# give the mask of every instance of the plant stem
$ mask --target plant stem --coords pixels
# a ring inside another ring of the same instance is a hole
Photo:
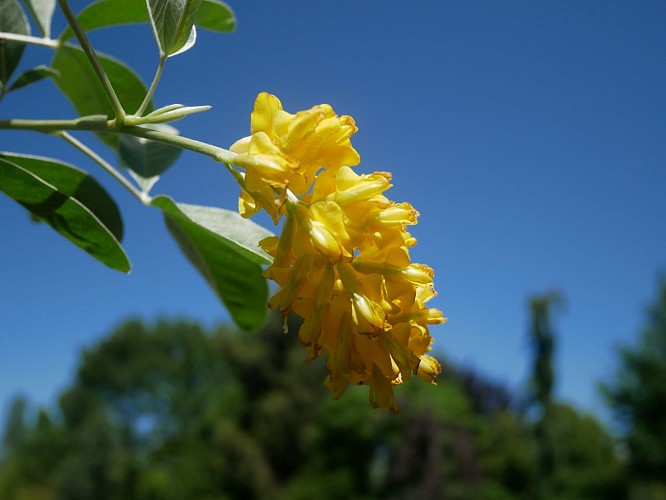
[[[149,105],[159,82],[165,66],[165,64],[168,58],[165,54],[161,54],[158,67],[153,80],[142,103],[137,111],[136,110],[135,116],[141,117],[144,112]]]
[[[67,0],[57,0],[60,7],[65,17],[91,64],[102,86],[114,112],[116,125],[121,125],[124,121],[126,114],[105,71],[85,33],[80,27],[76,18],[70,8]]]
[[[69,120],[44,120],[18,119],[0,120],[0,129],[28,130],[51,133],[61,130],[77,130],[99,132],[111,132],[111,124],[107,117],[103,115],[91,115]]]
[[[147,194],[140,191],[132,184],[115,168],[96,153],[70,134],[68,132],[60,131],[53,134],[61,138],[62,138],[102,167],[106,171],[122,184],[127,190],[144,204],[148,205],[150,202],[150,198]]]
[[[165,132],[138,126],[123,126],[117,127],[114,120],[108,120],[104,115],[93,115],[71,120],[32,120],[20,119],[0,120],[0,129],[28,130],[51,133],[66,130],[90,131],[95,132],[125,134],[152,140],[189,150],[208,156],[219,162],[230,164],[236,163],[237,154],[225,149],[192,139]]]
[[[161,131],[137,126],[122,127],[119,132],[172,145],[178,147],[196,152],[210,157],[219,162],[228,163],[233,163],[237,156],[237,154],[225,149],[192,139]]]
[[[61,45],[59,41],[48,38],[37,37],[28,35],[24,35],[12,33],[4,32],[0,32],[0,39],[11,41],[22,42],[29,44],[48,47],[53,48],[57,48]]]

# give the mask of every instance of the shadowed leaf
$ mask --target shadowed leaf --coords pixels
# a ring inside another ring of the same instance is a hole
[[[155,141],[124,134],[120,136],[119,149],[119,153],[123,164],[140,176],[145,179],[161,175],[165,171],[176,161],[182,152],[182,149]],[[163,124],[155,124],[147,127],[171,133],[177,134],[177,129]]]
[[[0,31],[23,35],[30,35],[30,30],[29,25],[21,7],[16,0],[0,0]],[[20,42],[0,40],[0,88],[8,82],[13,72],[18,64],[24,50],[25,44]]]
[[[196,32],[194,24],[197,13],[202,0],[147,0],[150,17],[161,52],[167,55],[172,56],[185,51],[193,45],[196,38]]]
[[[59,76],[59,72],[48,66],[41,65],[26,71],[17,77],[9,87],[7,91],[13,91],[24,87],[42,80],[46,78]]]
[[[70,101],[80,115],[105,115],[111,118],[114,114],[103,88],[82,49],[73,46],[65,45],[58,50],[52,62],[52,67],[59,72],[60,76],[54,79],[58,87]],[[132,113],[138,109],[146,94],[146,88],[140,79],[130,68],[108,56],[98,53],[98,57],[108,76],[122,105],[128,113]],[[100,138],[106,143],[115,147],[118,143],[118,137],[112,134],[100,134]],[[148,107],[147,112],[152,111],[152,104]]]
[[[0,190],[29,210],[37,219],[45,222],[65,237],[94,257],[111,268],[124,272],[129,272],[130,264],[119,242],[122,237],[122,222],[117,207],[111,198],[97,182],[83,171],[71,166],[49,158],[2,153],[0,157]]]

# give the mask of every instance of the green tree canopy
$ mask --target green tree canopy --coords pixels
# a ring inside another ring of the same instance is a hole
[[[615,379],[602,385],[602,392],[620,424],[624,434],[629,453],[629,471],[636,479],[655,483],[654,488],[660,492],[661,498],[666,498],[666,418],[664,418],[664,409],[666,402],[666,277],[662,277],[658,283],[657,297],[647,312],[647,321],[636,344],[632,346],[625,346],[619,349],[620,364]]]
[[[257,334],[238,333],[222,327],[210,331],[193,322],[163,320],[150,325],[133,319],[122,324],[113,333],[82,353],[74,381],[60,396],[58,409],[34,411],[18,400],[5,428],[5,456],[0,463],[0,499],[133,500],[247,498],[270,499],[409,498],[496,499],[527,498],[536,480],[536,445],[529,421],[511,407],[513,396],[506,387],[469,368],[460,370],[446,363],[438,386],[407,382],[397,393],[401,410],[398,415],[368,407],[368,387],[350,387],[345,397],[335,402],[321,385],[327,368],[322,362],[304,363],[293,322],[288,334],[283,333],[280,318],[274,318]],[[567,406],[553,413],[553,430],[563,466],[557,490],[563,498],[605,498],[596,494],[612,483],[608,474],[616,464],[603,429]]]

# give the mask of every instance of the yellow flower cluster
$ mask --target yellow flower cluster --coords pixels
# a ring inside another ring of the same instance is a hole
[[[409,249],[417,242],[405,229],[417,222],[418,212],[408,203],[394,203],[382,194],[391,186],[391,175],[385,171],[360,176],[351,169],[361,160],[349,141],[357,129],[351,116],[336,116],[331,107],[325,104],[294,114],[286,113],[275,96],[263,92],[257,97],[251,120],[251,135],[235,143],[230,149],[238,155],[236,164],[246,169],[238,209],[245,218],[263,208],[277,221],[285,215],[282,234],[262,241],[261,246],[275,259],[264,274],[282,287],[270,300],[270,307],[279,309],[283,315],[293,312],[305,319],[298,334],[312,360],[324,352],[328,353],[328,377],[325,384],[337,399],[349,384],[367,384],[370,388],[370,401],[373,406],[398,411],[392,388],[414,373],[432,384],[441,370],[439,363],[428,354],[432,340],[427,326],[445,322],[441,312],[425,305],[436,293],[433,286],[433,272],[428,266],[411,262]]]

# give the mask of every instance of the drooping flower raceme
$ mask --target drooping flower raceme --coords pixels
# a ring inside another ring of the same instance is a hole
[[[426,305],[435,294],[432,268],[411,262],[409,250],[416,242],[406,228],[417,223],[418,213],[409,203],[395,203],[383,195],[390,186],[391,175],[386,172],[359,175],[351,168],[359,163],[360,157],[351,145],[350,138],[358,129],[350,116],[337,116],[329,105],[324,104],[293,114],[284,111],[279,100],[264,92],[257,97],[251,119],[251,135],[235,143],[230,149],[238,155],[236,164],[246,170],[238,204],[240,213],[247,218],[263,208],[278,222],[284,216],[282,235],[261,241],[261,246],[275,259],[264,273],[281,287],[270,300],[269,306],[280,310],[283,315],[293,312],[304,318],[298,337],[308,350],[310,360],[326,352],[329,375],[324,383],[337,399],[349,384],[367,384],[370,388],[370,401],[373,406],[398,411],[392,386],[401,383],[414,374],[433,384],[441,370],[439,363],[428,354],[432,341],[428,326],[445,322],[441,312]]]

